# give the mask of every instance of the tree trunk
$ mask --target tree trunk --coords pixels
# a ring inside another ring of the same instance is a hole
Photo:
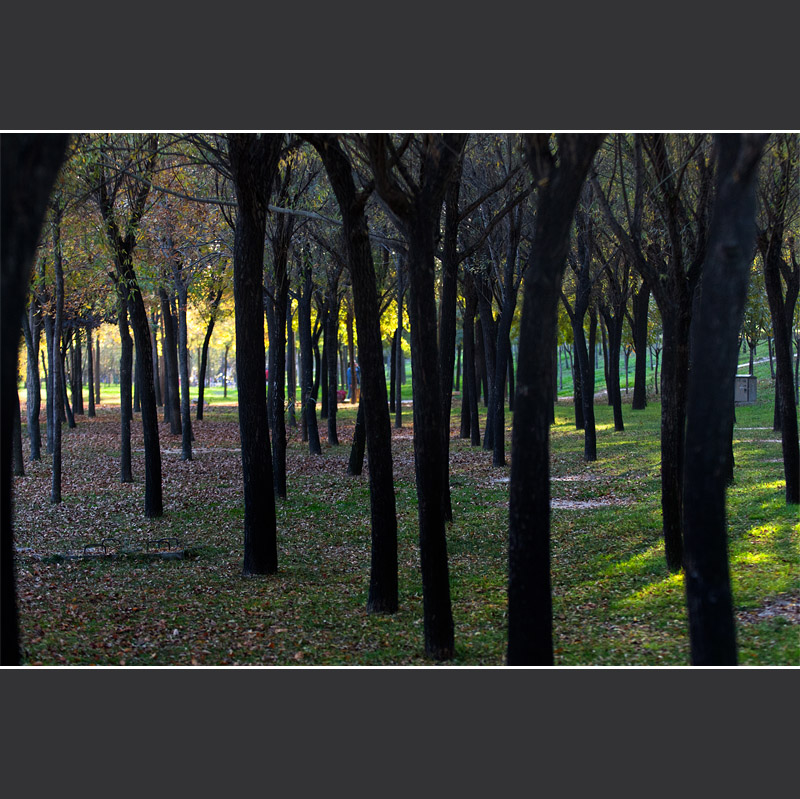
[[[100,342],[98,337],[95,342],[95,361],[96,365],[95,376],[95,402],[100,405],[101,402],[101,397],[100,388],[101,380],[100,357]]]
[[[363,403],[359,401],[356,421],[354,429],[354,435],[349,458],[347,473],[352,476],[362,475],[366,441],[366,432]]]
[[[638,292],[634,295],[632,305],[633,317],[632,330],[633,344],[635,355],[634,389],[631,410],[645,410],[647,403],[647,324],[649,307],[650,291],[649,283],[643,282]]]
[[[23,327],[27,353],[27,378],[26,382],[27,396],[27,427],[30,444],[30,460],[35,461],[41,460],[41,433],[40,426],[41,386],[39,369],[40,331],[39,316],[34,299],[32,300],[29,313],[23,314]]]
[[[176,273],[175,278],[178,297],[178,343],[180,378],[182,453],[181,460],[192,460],[192,437],[191,406],[189,376],[188,341],[187,309],[188,299],[188,289],[180,276]]]
[[[303,290],[298,302],[298,330],[301,358],[301,403],[303,418],[303,423],[307,431],[307,439],[309,446],[309,453],[313,455],[321,455],[321,447],[316,412],[316,404],[313,387],[312,360],[311,305],[313,287],[312,280],[312,269],[304,253],[302,267]]]
[[[29,286],[31,269],[51,189],[63,160],[69,135],[48,133],[44,134],[3,134],[0,150],[0,215],[2,219],[0,243],[0,262],[2,266],[2,290],[0,294],[0,344],[2,348],[0,397],[10,397],[14,384],[20,335],[21,311],[25,306],[25,297]],[[13,419],[11,404],[4,401],[0,408],[0,666],[19,666],[20,659],[12,501],[11,448]]]
[[[164,406],[163,398],[161,386],[159,358],[158,351],[158,312],[152,308],[150,316],[151,342],[152,347],[153,359],[154,388],[157,406]]]
[[[13,431],[12,452],[13,474],[20,477],[25,475],[22,440],[21,421],[21,406],[18,388],[18,376],[15,382],[15,398],[13,401]]]
[[[661,368],[661,459],[662,494],[662,519],[667,565],[670,571],[677,572],[682,568],[682,490],[684,463],[684,445],[689,357],[689,331],[691,315],[691,302],[683,308],[676,307],[669,313],[662,313],[663,333],[663,352]]]
[[[55,420],[57,416],[57,404],[55,400],[54,377],[54,363],[56,346],[54,331],[54,316],[49,313],[44,318],[45,337],[46,343],[48,368],[44,368],[45,374],[46,396],[46,421],[47,451],[52,456],[54,449],[54,436]]]
[[[121,350],[119,370],[120,376],[120,417],[121,421],[120,436],[120,482],[133,482],[131,456],[132,390],[133,364],[133,343],[129,329],[127,302],[124,293],[124,289],[118,285],[117,290],[118,325],[120,333],[121,345]]]
[[[211,337],[215,324],[215,319],[213,315],[208,322],[202,346],[199,363],[198,384],[198,396],[196,416],[196,420],[202,420],[204,407],[204,392],[207,380],[208,362],[208,353]]]
[[[397,380],[397,353],[399,328],[396,328],[392,337],[392,341],[390,353],[390,378],[389,401],[389,407],[390,413],[395,413],[396,409],[396,400],[395,396]]]
[[[63,406],[61,398],[65,391],[63,365],[61,354],[61,344],[63,325],[64,290],[63,266],[60,230],[62,212],[59,206],[55,211],[53,232],[55,287],[55,311],[53,333],[53,366],[52,370],[53,380],[53,445],[52,462],[51,503],[56,504],[61,503],[62,442],[61,411]]]
[[[327,438],[329,446],[339,446],[336,420],[338,403],[337,364],[338,349],[339,303],[334,291],[327,296],[326,307],[326,327],[325,334],[327,357],[327,370],[328,380],[327,389],[328,403],[327,426]]]
[[[688,380],[686,439],[686,462],[684,474],[684,564],[692,665],[728,666],[737,664],[735,623],[729,576],[725,492],[730,431],[730,416],[737,360],[737,338],[743,316],[755,234],[755,163],[749,171],[736,163],[741,135],[717,136],[719,151],[717,198],[711,223],[708,253],[703,268],[703,282],[698,311],[692,324],[692,367]]]
[[[182,435],[180,404],[178,353],[178,343],[175,336],[175,327],[169,297],[165,289],[160,286],[159,295],[163,323],[162,348],[165,365],[164,405],[164,421],[170,423],[170,434],[175,435]]]
[[[239,418],[242,455],[245,512],[244,517],[244,554],[243,571],[245,575],[274,573],[278,569],[276,516],[266,396],[264,333],[263,269],[267,206],[278,163],[283,137],[279,134],[228,134],[228,146],[238,205],[234,249],[234,292],[236,339],[236,367],[239,396]]]
[[[528,134],[526,140],[528,162],[534,181],[538,184],[537,223],[524,282],[525,290],[521,321],[512,445],[509,509],[508,634],[507,665],[553,665],[552,606],[550,575],[550,464],[549,435],[552,410],[552,351],[556,343],[559,296],[573,218],[581,187],[594,154],[603,137],[599,135],[562,135],[558,168],[552,161],[548,136]]]
[[[464,358],[464,394],[461,401],[467,404],[468,429],[465,437],[469,437],[472,446],[481,446],[481,439],[479,424],[478,395],[479,389],[477,384],[475,358],[476,353],[475,342],[475,316],[477,308],[477,297],[471,275],[467,274],[465,278],[465,310],[463,324]]]
[[[92,332],[91,328],[88,324],[86,328],[87,344],[87,364],[88,372],[87,376],[88,398],[88,417],[92,418],[96,417],[95,399],[94,390],[94,370],[93,355]]]

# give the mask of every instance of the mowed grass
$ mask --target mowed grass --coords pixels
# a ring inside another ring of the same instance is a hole
[[[277,575],[244,578],[241,574],[243,514],[237,406],[216,400],[214,389],[203,421],[194,422],[194,460],[180,461],[180,441],[161,423],[165,516],[155,520],[143,518],[144,471],[140,422],[133,424],[134,484],[118,483],[119,408],[102,403],[96,420],[79,416],[76,429],[64,428],[63,503],[50,505],[50,456],[35,464],[26,460],[26,474],[14,482],[19,608],[24,664],[141,665],[415,666],[434,665],[424,656],[420,566],[410,407],[404,406],[403,428],[392,430],[397,507],[400,610],[391,616],[365,613],[370,565],[370,507],[368,477],[346,475],[356,407],[342,404],[337,416],[340,447],[325,445],[326,422],[320,421],[323,456],[310,456],[298,430],[290,430],[287,461],[288,498],[277,503],[279,566]],[[559,402],[552,432],[552,526],[551,559],[555,661],[560,666],[650,666],[690,664],[683,578],[666,571],[661,534],[659,459],[659,403],[653,397],[644,412],[624,407],[625,432],[614,432],[611,408],[597,400],[598,462],[583,462],[583,432],[575,429],[572,405]],[[740,664],[750,666],[799,665],[800,533],[797,507],[784,504],[780,436],[772,431],[771,380],[759,382],[759,404],[737,409],[735,440],[736,477],[728,496],[729,548]],[[450,666],[501,666],[506,658],[508,467],[492,468],[491,454],[458,438],[460,401],[456,395],[451,420],[451,485],[454,519],[447,530],[456,655]],[[147,541],[176,537],[186,557],[169,561],[142,551]],[[114,556],[73,557],[105,539]],[[506,434],[510,437],[512,414],[506,414]]]

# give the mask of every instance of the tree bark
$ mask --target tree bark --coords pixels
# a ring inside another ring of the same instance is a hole
[[[25,307],[25,296],[29,285],[31,269],[50,193],[64,157],[68,140],[68,134],[3,134],[0,140],[0,217],[2,233],[0,240],[1,285],[0,344],[2,348],[0,397],[10,397],[14,386],[18,348],[20,340],[21,309]],[[19,629],[17,606],[12,500],[11,447],[13,417],[11,404],[3,401],[0,410],[0,666],[16,666],[20,664]]]
[[[550,466],[549,435],[552,410],[552,351],[556,343],[559,295],[572,223],[581,187],[603,135],[561,134],[557,137],[559,148],[559,166],[555,165],[547,134],[527,134],[526,153],[533,180],[538,186],[537,223],[525,278],[525,292],[521,319],[512,443],[509,512],[508,665],[553,665],[552,606],[550,575]]]
[[[714,666],[737,665],[735,622],[729,575],[725,502],[730,434],[730,416],[737,360],[737,339],[743,316],[755,235],[755,184],[758,159],[767,136],[718,135],[717,195],[711,225],[708,251],[704,266],[698,312],[692,322],[692,367],[688,381],[686,440],[686,463],[683,477],[684,505],[684,563],[692,664]]]
[[[243,573],[247,575],[275,573],[278,567],[275,502],[266,396],[263,287],[263,267],[267,206],[277,170],[283,137],[279,134],[228,134],[228,148],[237,198],[237,213],[234,249],[234,293],[236,340],[236,367],[239,396],[239,422],[241,439],[245,513],[244,518],[244,552]]]

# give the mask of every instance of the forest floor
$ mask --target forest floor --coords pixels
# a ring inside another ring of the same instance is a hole
[[[25,461],[25,476],[13,479],[20,626],[24,665],[355,665],[378,666],[435,665],[424,657],[417,517],[410,408],[404,405],[404,426],[392,429],[399,540],[400,610],[391,616],[365,613],[370,559],[368,464],[360,477],[346,475],[356,406],[341,405],[337,418],[340,447],[325,445],[325,422],[320,423],[324,454],[310,457],[297,429],[289,432],[287,464],[288,498],[277,503],[279,572],[267,577],[242,577],[242,489],[237,406],[212,400],[202,421],[194,421],[193,460],[181,461],[181,440],[160,424],[165,516],[145,519],[142,430],[137,416],[132,430],[134,483],[119,483],[119,407],[101,405],[96,418],[79,417],[76,429],[64,427],[62,503],[50,504],[51,461],[46,453],[40,462]],[[659,403],[654,397],[644,412],[624,408],[626,431],[615,433],[610,407],[597,402],[598,462],[583,462],[583,434],[575,428],[570,404],[559,403],[551,436],[553,504],[551,546],[555,663],[560,666],[680,666],[689,664],[688,628],[682,575],[667,572],[660,530]],[[771,429],[771,405],[765,380],[759,405],[738,409],[735,435],[736,481],[728,493],[729,551],[741,666],[798,666],[800,662],[800,533],[797,507],[784,504],[780,436]],[[447,530],[456,655],[450,666],[501,666],[505,660],[506,622],[508,468],[493,468],[491,454],[458,437],[460,405],[456,397],[451,420],[451,487],[454,519]]]

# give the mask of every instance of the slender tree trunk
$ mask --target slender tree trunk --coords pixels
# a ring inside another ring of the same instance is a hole
[[[153,358],[154,389],[157,406],[164,406],[161,385],[158,349],[158,312],[152,308],[150,316],[151,344],[152,348]]]
[[[120,374],[120,417],[121,421],[120,436],[120,482],[133,482],[131,456],[131,428],[133,411],[132,407],[133,343],[129,329],[127,301],[124,295],[124,290],[118,284],[118,324],[121,342],[121,350],[119,370]]]
[[[182,279],[176,274],[177,291],[179,304],[178,309],[178,343],[180,378],[182,454],[181,460],[192,460],[192,436],[191,409],[189,374],[187,312],[188,296],[188,290]]]
[[[468,433],[465,437],[469,437],[472,446],[480,446],[481,440],[479,425],[478,396],[479,390],[476,377],[475,358],[476,353],[475,342],[475,315],[477,308],[477,297],[471,275],[467,275],[465,279],[465,312],[463,324],[464,358],[464,381],[465,391],[462,401],[467,403],[467,410],[469,422]]]
[[[336,418],[338,402],[337,393],[338,389],[337,380],[338,330],[339,321],[338,317],[339,305],[338,299],[334,294],[330,294],[327,299],[326,329],[325,333],[327,356],[328,383],[327,387],[328,399],[327,432],[327,439],[330,446],[339,446]]]
[[[175,328],[169,296],[164,288],[160,286],[159,291],[162,318],[164,327],[162,342],[162,346],[166,375],[164,390],[164,421],[170,423],[170,434],[175,435],[182,435],[179,383],[178,346],[175,334]]]
[[[100,405],[101,402],[101,393],[100,389],[101,381],[100,352],[100,341],[98,336],[95,341],[95,360],[96,364],[95,377],[95,402]]]
[[[88,324],[86,328],[87,346],[87,364],[88,372],[87,376],[88,398],[88,417],[92,418],[96,417],[95,399],[94,390],[94,371],[93,354],[92,333],[91,328]]]
[[[32,300],[29,314],[23,314],[23,328],[27,351],[27,378],[26,382],[27,396],[27,427],[30,444],[30,457],[32,461],[41,460],[41,432],[40,427],[41,387],[39,368],[40,332],[39,315],[36,308],[36,303]]]
[[[390,378],[389,401],[389,407],[390,413],[395,413],[396,409],[396,400],[395,396],[397,380],[397,358],[398,336],[398,329],[396,328],[392,337],[392,341],[390,355]]]
[[[15,391],[13,403],[13,429],[12,452],[13,474],[20,477],[25,475],[21,425],[21,406],[18,388],[18,376],[15,382]]]
[[[348,466],[347,473],[352,476],[362,475],[363,466],[366,443],[366,428],[365,424],[363,403],[359,401],[352,445],[348,462]]]
[[[309,453],[313,455],[321,455],[321,447],[316,412],[316,403],[313,387],[312,362],[311,303],[313,286],[311,265],[305,259],[305,254],[302,266],[303,288],[298,304],[298,331],[300,343],[301,359],[301,402],[303,417],[303,423],[307,431],[307,439],[309,446]]]
[[[650,295],[650,286],[644,281],[638,292],[634,295],[632,304],[633,316],[632,333],[635,358],[634,389],[631,410],[642,410],[646,408],[647,402],[647,325]]]
[[[49,313],[44,318],[44,322],[47,356],[49,368],[44,368],[45,374],[46,396],[46,429],[48,454],[52,455],[54,450],[54,436],[55,420],[57,416],[57,404],[55,400],[54,371],[55,350],[57,346],[54,331],[54,316]]]
[[[61,503],[62,443],[61,413],[62,403],[61,398],[64,392],[63,364],[61,356],[61,342],[63,326],[64,286],[60,228],[61,222],[61,209],[56,209],[53,227],[54,263],[55,279],[55,311],[53,331],[53,361],[52,365],[53,399],[53,437],[51,503],[56,504]]]
[[[288,392],[288,400],[287,404],[288,412],[288,425],[290,429],[297,429],[296,410],[297,376],[296,375],[296,357],[295,338],[292,319],[292,303],[291,298],[287,298],[286,328],[287,342],[287,350],[286,365]]]

